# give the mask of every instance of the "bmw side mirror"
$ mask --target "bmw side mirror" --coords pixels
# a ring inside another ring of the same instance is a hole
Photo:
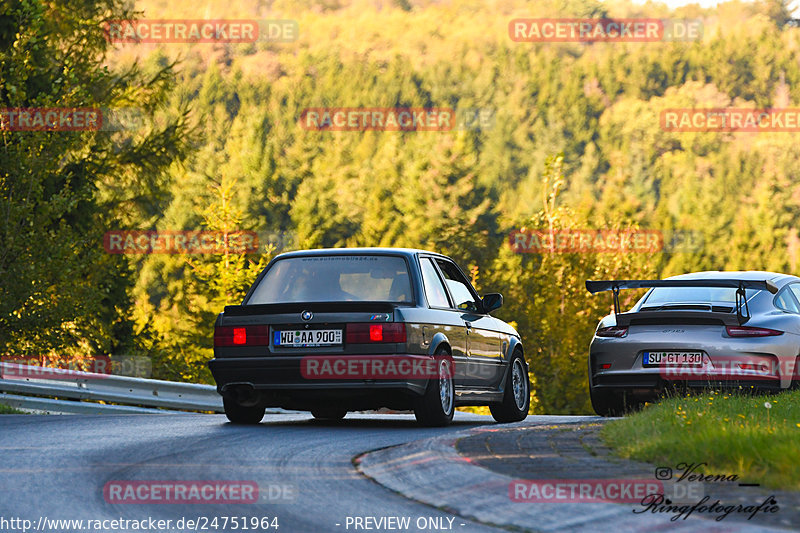
[[[498,293],[490,293],[482,296],[482,301],[484,308],[487,313],[499,308],[503,305],[503,298],[502,294]]]

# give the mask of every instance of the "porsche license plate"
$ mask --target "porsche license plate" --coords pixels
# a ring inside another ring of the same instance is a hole
[[[643,365],[647,367],[670,366],[702,366],[703,356],[702,352],[665,351],[658,351],[656,352],[643,352]]]

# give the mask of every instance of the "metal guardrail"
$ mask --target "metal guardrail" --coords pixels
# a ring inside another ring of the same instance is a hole
[[[224,411],[221,397],[212,385],[193,384],[68,370],[10,363],[0,363],[0,392],[26,395],[45,396],[78,400],[102,401],[135,406],[221,413]],[[0,398],[6,397],[10,399],[9,405],[35,409],[32,402],[35,398],[26,397],[28,407],[19,404],[21,396],[14,396],[3,394]],[[94,404],[91,412],[97,412],[97,408],[104,408],[104,404]],[[88,412],[82,407],[77,410],[61,412]],[[106,411],[123,412],[118,409],[106,409]],[[131,412],[130,407],[124,411]],[[106,406],[112,408],[121,406]],[[77,404],[81,402],[67,402]]]
[[[165,414],[176,413],[174,411],[133,406],[104,404],[84,401],[63,400],[39,397],[14,395],[0,392],[0,404],[36,413],[54,414]]]

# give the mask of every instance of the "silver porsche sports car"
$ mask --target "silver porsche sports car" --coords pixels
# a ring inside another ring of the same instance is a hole
[[[604,416],[619,415],[638,403],[659,397],[665,390],[678,387],[703,388],[710,386],[764,390],[779,390],[798,385],[800,342],[800,277],[766,272],[729,272],[713,271],[681,275],[662,280],[625,280],[585,281],[588,292],[612,291],[615,311],[600,321],[591,343],[588,363],[589,381],[592,405],[597,413]],[[620,312],[619,290],[638,288],[650,289],[628,312]]]

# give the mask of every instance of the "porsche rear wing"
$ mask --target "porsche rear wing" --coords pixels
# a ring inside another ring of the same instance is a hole
[[[778,292],[777,286],[769,280],[714,279],[687,279],[685,280],[609,280],[595,281],[587,280],[585,284],[588,291],[592,294],[605,291],[613,291],[615,317],[619,317],[620,313],[619,296],[619,290],[624,289],[654,288],[663,287],[711,287],[736,288],[736,317],[740,325],[750,318],[750,314],[745,293],[746,289],[766,290],[773,294]],[[741,313],[743,308],[747,314]]]

